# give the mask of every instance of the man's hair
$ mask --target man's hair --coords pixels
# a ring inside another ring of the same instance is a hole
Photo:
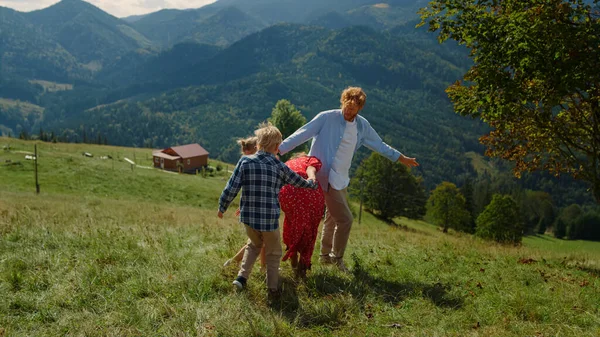
[[[237,144],[240,145],[242,154],[245,152],[250,152],[248,151],[256,152],[257,144],[258,140],[257,137],[253,136],[243,139],[242,138],[237,140]]]
[[[362,88],[358,87],[348,87],[342,92],[340,100],[341,104],[341,108],[343,109],[345,105],[349,103],[350,101],[354,100],[357,105],[361,110],[363,108],[366,102],[366,95]]]
[[[258,129],[254,132],[258,142],[258,148],[265,150],[274,150],[276,146],[280,145],[282,142],[282,135],[278,128],[274,126],[269,122],[265,122],[260,124]]]

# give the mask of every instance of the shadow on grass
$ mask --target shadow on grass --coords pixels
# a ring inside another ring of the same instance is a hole
[[[384,217],[369,210],[365,210],[365,212],[367,212],[379,220],[395,228],[403,230],[407,232],[421,234],[427,236],[431,236],[431,234],[425,231],[409,227],[400,223],[396,223],[393,219],[388,219]]]
[[[526,235],[526,237],[538,238],[539,239],[546,241],[553,241],[552,239],[547,237],[547,236],[540,234],[535,233],[533,234]]]
[[[322,273],[311,275],[307,282],[307,287],[317,296],[328,296],[343,293],[350,293],[353,297],[362,301],[367,295],[372,294],[378,296],[388,303],[392,304],[396,304],[410,297],[417,296],[421,296],[428,299],[437,306],[446,308],[459,309],[463,306],[463,300],[449,294],[449,286],[439,283],[429,284],[407,281],[403,282],[393,281],[374,276],[365,269],[358,258],[353,256],[354,262],[354,267],[352,271],[353,279],[349,279],[336,274]]]
[[[285,276],[280,276],[281,282],[281,291],[280,295],[276,298],[269,300],[269,305],[273,310],[278,311],[285,317],[290,321],[294,320],[298,311],[300,304],[297,293],[297,281]]]
[[[353,275],[342,275],[335,269],[322,269],[310,274],[303,282],[288,276],[281,275],[281,294],[275,298],[270,298],[268,305],[274,312],[278,312],[285,320],[301,327],[319,327],[327,329],[332,329],[347,324],[368,307],[367,298],[375,296],[392,305],[398,304],[409,298],[418,297],[426,298],[439,307],[454,309],[460,309],[463,305],[463,299],[449,294],[449,286],[439,283],[429,284],[410,281],[401,282],[389,280],[375,276],[362,263],[357,257],[353,256],[354,262]],[[299,297],[299,292],[306,292],[308,296]]]
[[[590,267],[586,267],[578,266],[577,269],[585,272],[596,278],[600,278],[600,269]]]

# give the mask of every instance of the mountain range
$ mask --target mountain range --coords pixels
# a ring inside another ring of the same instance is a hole
[[[104,137],[110,144],[131,146],[164,147],[198,141],[214,157],[234,163],[240,155],[234,138],[248,136],[259,122],[266,120],[278,99],[289,99],[309,120],[320,111],[338,107],[340,91],[350,85],[363,86],[369,98],[364,114],[383,138],[402,151],[419,159],[421,166],[417,171],[430,189],[443,180],[453,181],[478,174],[466,153],[483,153],[477,138],[487,131],[483,124],[456,116],[444,91],[447,86],[461,77],[471,64],[467,51],[454,43],[438,44],[435,36],[415,27],[418,8],[427,4],[422,0],[392,0],[385,2],[365,0],[221,0],[198,9],[182,10],[163,10],[146,15],[119,19],[81,0],[64,0],[45,9],[24,13],[0,7],[0,133],[17,135],[23,131],[34,135],[39,129],[52,130],[65,141],[83,141],[83,134]],[[579,202],[582,196],[576,193],[566,199]],[[367,151],[358,153],[356,161],[363,159]],[[27,113],[19,102],[27,102]]]

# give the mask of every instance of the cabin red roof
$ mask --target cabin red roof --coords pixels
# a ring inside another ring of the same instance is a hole
[[[172,147],[164,150],[161,152],[171,155],[178,156],[184,159],[189,158],[207,155],[210,154],[206,150],[196,143],[197,144],[191,144],[180,146]]]

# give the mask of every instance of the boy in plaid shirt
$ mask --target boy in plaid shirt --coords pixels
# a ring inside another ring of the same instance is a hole
[[[316,189],[318,185],[314,179],[305,180],[276,158],[282,139],[282,135],[276,127],[269,123],[264,125],[254,132],[258,139],[258,152],[253,155],[242,157],[238,163],[219,200],[218,218],[222,218],[230,204],[241,189],[242,195],[240,202],[240,222],[244,223],[247,234],[249,238],[249,243],[246,248],[239,273],[233,284],[240,289],[244,288],[253,266],[264,243],[267,269],[267,286],[271,294],[276,294],[278,290],[279,266],[282,255],[282,250],[280,241],[279,222],[280,209],[278,195],[280,190],[284,185],[289,184],[299,187]]]

